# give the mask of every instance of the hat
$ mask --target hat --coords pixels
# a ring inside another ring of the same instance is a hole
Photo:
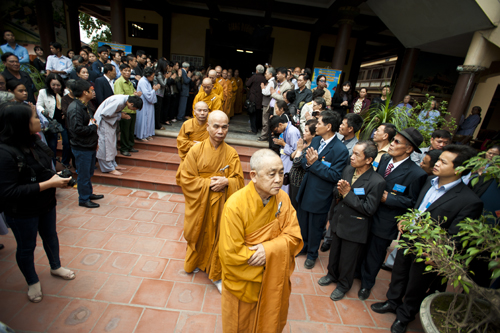
[[[398,133],[406,138],[412,145],[417,153],[422,153],[420,149],[419,148],[420,145],[423,141],[423,137],[420,132],[416,129],[412,127],[410,127],[400,131],[398,131]]]

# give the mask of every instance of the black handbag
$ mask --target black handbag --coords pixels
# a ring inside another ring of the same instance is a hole
[[[284,176],[283,181],[283,185],[286,186],[290,184],[290,180],[289,173],[285,173]]]
[[[255,103],[247,99],[244,104],[244,106],[249,114],[252,114],[256,112],[256,107]]]
[[[52,134],[56,134],[61,133],[64,129],[62,125],[56,120],[55,119],[51,119],[48,117],[47,116],[48,123],[49,123],[47,127],[46,132],[48,132]]]

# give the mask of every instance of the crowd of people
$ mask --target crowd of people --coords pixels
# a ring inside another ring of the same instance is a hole
[[[471,178],[484,176],[455,172],[456,167],[478,154],[471,146],[452,144],[452,134],[432,121],[439,115],[436,102],[418,116],[435,127],[429,147],[421,148],[424,136],[415,128],[396,128],[395,124],[383,123],[374,132],[370,140],[358,141],[370,105],[395,104],[390,99],[390,87],[382,87],[381,96],[369,101],[365,87],[355,94],[350,82],[343,82],[332,97],[323,75],[316,77],[317,88],[311,90],[312,70],[258,65],[255,72],[244,84],[238,72],[220,67],[195,70],[187,63],[173,63],[164,58],[151,62],[143,51],[127,55],[103,45],[94,53],[85,47],[64,57],[60,43],[51,43],[51,57],[43,60],[43,50],[38,47],[34,65],[46,74],[45,88],[37,91],[29,75],[20,69],[27,56],[17,48],[12,32],[6,31],[4,36],[9,46],[1,56],[6,68],[0,77],[0,158],[0,207],[17,241],[16,261],[28,284],[28,299],[33,302],[41,302],[43,295],[34,264],[34,250],[39,232],[54,276],[69,280],[76,278],[74,271],[61,267],[56,227],[55,188],[68,186],[73,178],[56,172],[56,152],[59,135],[63,146],[61,164],[67,169],[72,163],[78,173],[77,186],[80,206],[96,209],[103,195],[94,194],[91,179],[98,159],[100,170],[120,177],[122,168],[114,161],[118,151],[127,157],[136,152],[134,141],[152,141],[156,131],[177,121],[183,122],[177,141],[181,163],[175,177],[185,196],[184,236],[187,246],[184,268],[187,273],[205,272],[222,294],[222,314],[224,331],[281,331],[286,323],[290,293],[290,278],[295,268],[295,256],[305,256],[304,269],[314,269],[320,251],[329,251],[328,272],[316,282],[320,285],[338,284],[329,298],[340,301],[351,288],[355,278],[362,280],[358,298],[363,301],[369,297],[380,269],[393,270],[386,302],[371,304],[371,310],[380,313],[397,313],[391,332],[405,332],[426,294],[444,288],[436,274],[424,274],[426,264],[399,250],[393,251],[385,263],[387,250],[398,235],[408,232],[399,226],[397,217],[412,209],[430,213],[432,218],[448,217],[442,226],[451,238],[458,234],[457,224],[467,218],[478,218],[485,210],[496,212],[500,201],[486,200],[478,188],[469,186]],[[250,182],[246,187],[240,160],[234,148],[225,143],[231,117],[243,112],[244,86],[248,87],[246,110],[249,115],[251,131],[269,143],[269,148],[256,151],[250,159]],[[490,283],[487,264],[478,266],[473,279],[487,287]],[[405,96],[399,107],[411,111],[410,96]],[[470,130],[477,118],[464,120],[463,130]],[[488,159],[500,154],[500,147],[494,146],[488,152]]]

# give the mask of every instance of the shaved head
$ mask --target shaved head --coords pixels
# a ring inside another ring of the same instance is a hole
[[[279,155],[278,155],[273,151],[269,149],[262,149],[255,152],[250,159],[250,165],[251,169],[250,174],[251,179],[254,184],[256,191],[264,202],[274,195],[278,194],[283,183],[284,173],[284,169],[282,161]]]
[[[218,78],[221,77],[222,71],[222,67],[220,66],[216,66],[215,69]]]
[[[207,117],[209,113],[209,109],[208,104],[202,101],[200,101],[195,104],[194,109],[194,114],[199,124],[201,125],[205,123],[207,119]]]
[[[212,80],[212,84],[215,84],[217,76],[217,72],[214,70],[210,70],[208,74],[208,77]]]
[[[222,72],[222,76],[225,80],[226,79],[228,75],[228,72],[225,68]]]
[[[228,132],[228,127],[229,119],[225,112],[219,110],[215,110],[210,113],[208,118],[207,129],[211,143],[216,149],[224,140]]]
[[[208,122],[210,123],[219,122],[224,123],[225,121],[226,125],[229,121],[228,117],[225,112],[218,110],[214,110],[216,111],[211,112],[208,118]]]
[[[251,156],[250,162],[250,166],[251,170],[258,172],[262,169],[262,167],[270,162],[273,164],[275,163],[282,164],[280,156],[279,156],[273,151],[269,149],[261,149],[257,151]]]
[[[202,87],[204,91],[207,95],[210,95],[212,91],[213,87],[213,83],[211,78],[204,78],[202,82]]]
[[[208,109],[208,104],[202,101],[200,101],[195,104],[195,109],[204,108]]]

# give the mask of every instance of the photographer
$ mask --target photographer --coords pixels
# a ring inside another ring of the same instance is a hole
[[[55,187],[66,187],[70,178],[62,178],[51,170],[51,150],[42,142],[36,133],[42,130],[37,112],[27,105],[15,103],[5,103],[0,109],[0,210],[4,211],[7,223],[11,228],[17,242],[16,261],[28,284],[28,299],[32,302],[40,302],[43,298],[40,282],[35,270],[34,257],[34,251],[36,246],[37,232],[39,233],[51,268],[51,274],[64,279],[70,280],[75,278],[75,273],[67,269],[61,267],[58,238],[56,230],[56,204]]]
[[[88,208],[98,208],[100,205],[90,201],[101,199],[105,196],[93,194],[91,179],[94,173],[96,161],[96,153],[98,141],[97,130],[98,126],[93,118],[93,115],[86,106],[93,97],[93,90],[89,82],[84,80],[78,80],[75,84],[73,91],[75,99],[68,107],[67,116],[68,129],[70,136],[70,142],[73,153],[75,157],[76,167],[78,171],[78,183],[79,205]]]

